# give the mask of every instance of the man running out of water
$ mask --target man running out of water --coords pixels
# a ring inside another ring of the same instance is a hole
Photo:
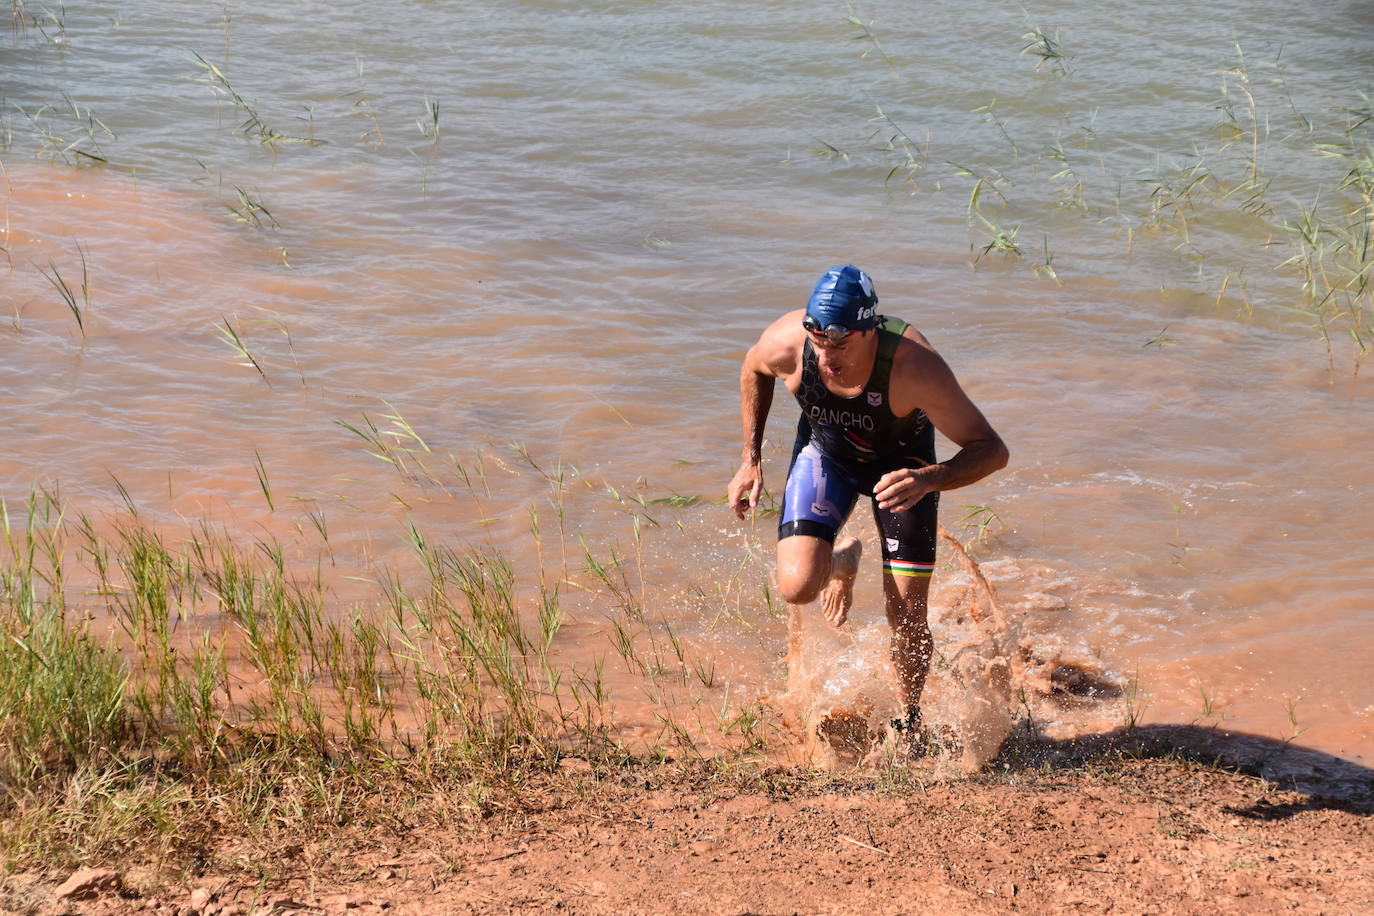
[[[856,537],[835,538],[861,494],[871,495],[881,542],[887,619],[892,629],[891,653],[904,714],[893,726],[915,738],[921,727],[920,699],[934,648],[927,622],[927,598],[935,557],[938,493],[976,482],[1008,464],[1008,451],[1002,440],[959,385],[949,367],[921,333],[902,320],[877,314],[878,299],[869,275],[851,265],[833,267],[819,279],[805,308],[789,312],[772,323],[745,355],[740,378],[743,449],[741,465],[728,486],[728,501],[741,520],[757,505],[763,486],[761,447],[776,380],[780,378],[801,404],[802,414],[784,494],[777,550],[778,587],[785,600],[796,605],[820,600],[824,616],[834,627],[844,624],[863,546]],[[934,428],[960,448],[950,459],[935,461]]]

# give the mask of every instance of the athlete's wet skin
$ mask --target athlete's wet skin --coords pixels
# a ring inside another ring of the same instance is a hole
[[[900,724],[913,734],[920,725],[919,703],[933,648],[926,618],[930,576],[934,563],[938,492],[971,484],[1007,465],[1008,450],[998,435],[960,387],[946,363],[920,332],[900,321],[878,315],[871,279],[852,265],[828,270],[816,285],[806,308],[785,314],[766,329],[744,358],[740,379],[744,447],[741,464],[728,487],[728,501],[741,520],[756,506],[762,490],[761,447],[776,380],[780,377],[802,406],[803,416],[784,495],[777,553],[779,590],[787,602],[804,605],[820,598],[825,618],[837,627],[847,620],[862,547],[856,538],[835,539],[861,491],[871,495],[882,544],[887,619],[892,628],[891,655],[905,712]],[[935,461],[932,425],[960,449],[946,461]]]

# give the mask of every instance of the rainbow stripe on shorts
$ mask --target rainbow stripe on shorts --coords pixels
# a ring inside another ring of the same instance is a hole
[[[895,576],[930,578],[933,572],[934,562],[916,562],[897,559],[885,559],[883,563],[884,571]]]

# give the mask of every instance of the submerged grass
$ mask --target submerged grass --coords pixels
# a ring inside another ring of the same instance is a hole
[[[40,157],[73,165],[105,165],[109,162],[101,146],[101,139],[114,140],[117,135],[88,107],[84,108],[68,94],[63,92],[61,105],[43,104],[30,111],[18,105],[14,106],[27,120]]]
[[[90,291],[86,253],[80,243],[76,243],[81,266],[80,298],[78,302],[78,296],[67,280],[63,278],[55,262],[49,261],[48,268],[38,267],[40,272],[58,292],[74,317],[78,331],[83,341],[86,337],[85,316],[90,306]]]
[[[1218,60],[1214,122],[1196,136],[1171,138],[1169,148],[1150,148],[1129,136],[1105,137],[1096,85],[1079,77],[1093,63],[1066,52],[1058,30],[1027,21],[1018,53],[1035,58],[1035,70],[1054,76],[1005,87],[971,109],[970,128],[996,131],[974,147],[951,138],[915,138],[901,122],[921,123],[921,111],[904,112],[897,99],[921,97],[922,75],[915,69],[902,70],[882,51],[883,62],[900,85],[877,107],[866,151],[825,156],[852,166],[877,165],[886,187],[915,196],[968,188],[967,216],[974,267],[1020,264],[1059,283],[1066,268],[1055,264],[1052,248],[1074,257],[1073,240],[1097,249],[1095,226],[1114,226],[1128,257],[1144,243],[1159,247],[1170,273],[1193,275],[1183,282],[1220,308],[1229,295],[1244,318],[1262,309],[1299,315],[1324,342],[1331,371],[1347,354],[1357,373],[1374,340],[1374,107],[1363,90],[1318,111],[1301,111],[1290,86],[1281,50],[1270,59],[1253,58],[1238,39],[1228,59]],[[851,12],[845,21],[871,49],[883,49],[873,25]],[[1094,269],[1129,274],[1133,266],[1116,264]],[[1044,246],[1022,244],[1025,236],[1042,238]],[[1249,282],[1268,272],[1272,282]],[[838,146],[821,141],[826,150],[839,154]],[[1043,246],[1043,259],[1027,253]],[[1018,51],[1008,38],[1006,54]]]
[[[284,134],[264,119],[257,105],[248,101],[238,90],[219,66],[193,51],[192,56],[205,75],[195,80],[207,84],[218,99],[228,99],[244,116],[244,121],[238,125],[237,131],[247,137],[257,139],[261,144],[274,152],[280,144],[303,144],[313,146],[324,142],[317,139]],[[225,23],[227,39],[228,19]]]

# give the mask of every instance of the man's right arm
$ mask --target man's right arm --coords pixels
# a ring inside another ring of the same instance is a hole
[[[731,506],[737,517],[742,519],[757,505],[763,486],[761,455],[764,430],[774,394],[775,376],[757,371],[751,363],[752,349],[742,365],[740,377],[740,405],[743,446],[740,466],[729,486],[727,494]]]
[[[754,346],[746,353],[740,372],[740,404],[743,446],[740,465],[727,489],[727,500],[737,516],[742,519],[757,505],[763,489],[761,455],[766,421],[771,407],[776,379],[790,372],[795,361],[794,346],[790,339],[796,335],[787,333],[793,324],[800,328],[799,318],[789,313],[769,327]]]

